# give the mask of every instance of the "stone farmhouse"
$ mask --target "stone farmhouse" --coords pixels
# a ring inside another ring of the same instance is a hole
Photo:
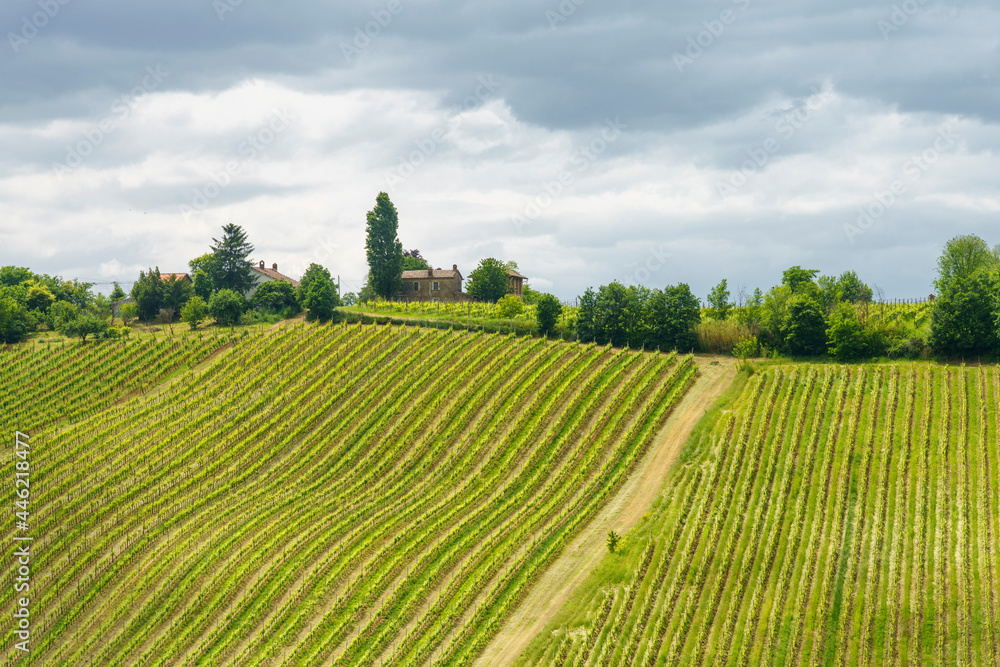
[[[432,269],[406,270],[402,272],[402,288],[399,298],[403,301],[425,301],[447,303],[465,302],[471,300],[471,296],[461,290],[463,278],[457,266],[453,264],[452,270]]]
[[[463,276],[454,263],[451,270],[435,269],[406,270],[402,272],[402,289],[397,299],[403,301],[425,301],[447,303],[467,302],[473,300],[472,296],[462,291]],[[509,293],[523,299],[523,285],[526,277],[508,268],[507,272],[510,280]]]

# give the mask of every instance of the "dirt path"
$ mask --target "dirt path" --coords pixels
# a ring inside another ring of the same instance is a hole
[[[730,385],[736,374],[734,359],[730,357],[712,357],[702,356],[697,358],[700,375],[674,411],[635,472],[601,512],[568,546],[561,556],[544,574],[476,663],[477,667],[513,664],[532,640],[558,613],[574,591],[590,574],[606,554],[605,536],[612,528],[621,534],[629,532],[650,508],[660,492],[663,480],[694,427],[707,410]]]

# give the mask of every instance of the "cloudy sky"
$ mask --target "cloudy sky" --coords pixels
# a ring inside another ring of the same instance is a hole
[[[702,299],[717,281],[767,289],[792,264],[836,274],[854,268],[891,298],[927,295],[942,244],[958,233],[975,233],[1000,244],[1000,7],[994,2],[935,1],[641,0],[380,0],[358,3],[242,0],[126,2],[122,0],[6,0],[0,7],[0,262],[94,282],[132,281],[144,266],[183,272],[229,221],[245,226],[256,249],[253,257],[296,277],[313,261],[342,276],[345,291],[359,289],[365,273],[364,220],[379,191],[387,191],[400,213],[399,239],[438,266],[471,271],[483,256],[515,260],[534,285],[569,300],[587,288],[615,280],[655,287],[687,281]]]

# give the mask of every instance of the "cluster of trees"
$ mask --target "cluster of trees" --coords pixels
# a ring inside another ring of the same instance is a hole
[[[588,289],[580,299],[576,322],[577,335],[580,341],[620,346],[654,348],[662,350],[678,349],[684,351],[694,350],[696,343],[694,328],[701,320],[700,302],[687,285],[683,283],[660,290],[636,286],[625,286],[617,281],[596,290]]]
[[[122,313],[124,318],[136,317],[140,320],[170,322],[178,317],[193,328],[210,317],[221,325],[232,326],[240,322],[258,321],[269,316],[291,317],[305,310],[309,319],[329,319],[340,304],[336,285],[327,269],[314,263],[310,265],[297,288],[284,281],[261,282],[248,301],[245,295],[253,289],[255,283],[249,258],[254,249],[244,229],[237,224],[228,224],[222,227],[222,239],[214,239],[209,252],[190,261],[189,265],[192,282],[161,277],[158,267],[142,273],[130,292],[136,304],[134,310],[126,304]]]
[[[84,339],[91,335],[101,337],[116,334],[109,327],[107,320],[110,310],[110,299],[90,291],[94,284],[34,273],[25,267],[8,266],[0,268],[0,343],[18,343],[40,327],[61,331],[68,336],[78,336]]]
[[[932,354],[942,357],[968,357],[1000,354],[1000,246],[992,249],[982,238],[972,235],[954,237],[946,245],[938,262],[938,276],[934,284],[937,294],[929,308],[930,327],[905,321],[897,310],[880,308],[873,304],[873,290],[852,270],[838,276],[818,276],[818,271],[793,266],[783,273],[782,282],[764,294],[758,289],[750,296],[732,304],[726,280],[712,289],[703,312],[708,321],[702,327],[719,327],[737,323],[741,339],[730,341],[742,356],[765,353],[769,350],[795,356],[817,356],[826,354],[840,361],[885,357],[896,358],[917,358]]]
[[[366,254],[369,270],[367,282],[358,295],[348,294],[345,299],[346,306],[359,301],[371,301],[379,298],[389,300],[395,298],[402,289],[402,271],[430,269],[431,265],[416,249],[404,250],[398,235],[398,212],[386,192],[380,192],[376,198],[375,207],[366,214]],[[480,301],[498,303],[505,299],[501,312],[503,317],[513,317],[523,311],[517,307],[534,303],[545,305],[537,309],[540,332],[551,332],[562,311],[562,305],[555,296],[537,292],[525,283],[522,287],[522,299],[508,299],[512,292],[509,270],[518,271],[517,263],[489,257],[480,261],[479,265],[468,275],[467,294]],[[513,305],[512,300],[516,300],[519,305]]]
[[[935,282],[937,293],[931,320],[930,345],[936,352],[953,356],[968,356],[992,353],[1000,355],[1000,245],[991,249],[983,239],[973,235],[957,236],[949,242],[938,262],[938,276]]]

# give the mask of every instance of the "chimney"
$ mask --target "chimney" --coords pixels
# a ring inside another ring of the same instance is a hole
[[[265,268],[265,264],[263,260],[262,259],[259,263],[259,267],[260,269],[264,269]]]
[[[457,264],[453,264],[453,270],[455,271],[459,270],[457,268]]]
[[[433,269],[429,268],[428,271],[428,277],[433,277]]]
[[[278,267],[279,266],[275,263],[273,263],[272,266],[272,270],[277,271]]]

